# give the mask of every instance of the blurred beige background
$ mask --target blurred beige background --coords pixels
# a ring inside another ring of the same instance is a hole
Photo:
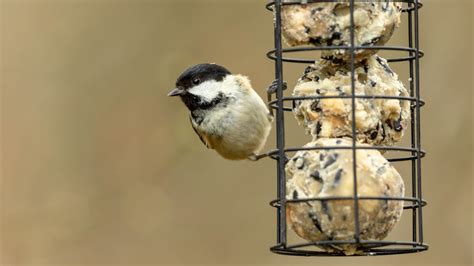
[[[469,265],[473,264],[472,179],[473,2],[469,0],[426,1],[421,13],[421,45],[426,54],[422,61],[421,83],[422,95],[427,104],[422,110],[423,145],[429,154],[423,161],[424,196],[430,204],[425,209],[425,238],[431,250],[419,254],[366,258],[300,258],[272,254],[267,248],[275,244],[275,210],[267,204],[275,195],[275,165],[273,160],[264,160],[257,163],[225,161],[202,145],[190,127],[185,108],[178,100],[165,97],[182,70],[197,62],[216,62],[226,66],[234,72],[248,75],[261,95],[273,78],[273,63],[265,58],[265,52],[273,46],[272,14],[264,9],[265,0],[254,1],[78,0],[0,0],[1,16],[1,159],[1,246],[0,261],[2,265],[37,264],[47,265],[122,264],[243,264],[380,265],[389,262],[401,265],[441,264],[446,265]],[[288,145],[302,145],[308,140],[289,114],[287,118]],[[389,239],[410,240],[410,215],[408,211]],[[291,86],[302,72],[305,65],[286,65],[285,76]],[[406,18],[389,44],[402,45],[406,43]],[[407,85],[407,64],[392,64]],[[395,165],[409,182],[409,165],[401,163]],[[271,138],[266,148],[272,148],[275,140]]]

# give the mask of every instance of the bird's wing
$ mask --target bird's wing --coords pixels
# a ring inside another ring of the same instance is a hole
[[[198,126],[192,118],[193,117],[189,116],[191,124],[195,132],[198,136],[202,143],[209,149],[213,149],[209,140],[209,139],[208,135],[201,131],[198,127]]]

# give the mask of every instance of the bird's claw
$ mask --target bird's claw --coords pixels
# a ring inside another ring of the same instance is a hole
[[[273,156],[271,151],[266,153],[260,154],[258,154],[258,155],[254,153],[248,156],[247,159],[251,161],[257,161],[263,158],[268,157],[272,157],[274,159],[278,158]],[[284,156],[284,163],[285,165],[289,162],[290,158],[285,155]]]
[[[248,160],[253,161],[257,161],[258,160],[258,156],[256,154],[252,154],[248,156]]]
[[[271,95],[272,94],[276,93],[276,90],[277,92],[279,86],[278,81],[279,80],[274,80],[267,89],[267,94]],[[284,81],[283,82],[282,90],[286,90],[287,88],[287,83],[288,82]]]
[[[257,161],[265,157],[267,157],[267,154],[260,154],[258,155],[254,153],[250,155],[247,158],[251,161]]]

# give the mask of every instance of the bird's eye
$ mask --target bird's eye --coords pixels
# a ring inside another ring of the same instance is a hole
[[[194,85],[196,85],[200,84],[201,80],[198,78],[194,78],[192,81]]]

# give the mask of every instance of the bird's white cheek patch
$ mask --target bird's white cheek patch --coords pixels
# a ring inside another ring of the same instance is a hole
[[[214,81],[206,81],[196,86],[193,87],[188,91],[192,94],[200,97],[202,100],[210,102],[211,101],[218,96],[218,95],[220,91],[220,83],[217,83],[219,82],[212,80]]]

